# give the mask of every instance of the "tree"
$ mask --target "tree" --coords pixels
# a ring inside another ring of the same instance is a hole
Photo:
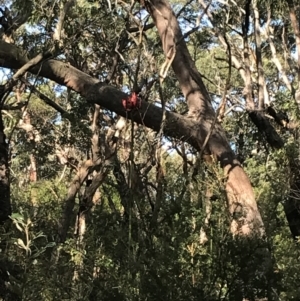
[[[173,3],[162,0],[123,2],[66,1],[59,4],[38,1],[16,2],[1,5],[0,66],[10,71],[3,81],[2,128],[4,149],[2,156],[5,169],[1,180],[6,192],[3,220],[10,215],[10,196],[15,214],[11,218],[15,226],[6,236],[17,238],[15,245],[7,243],[12,252],[5,251],[0,281],[6,285],[8,272],[16,278],[10,281],[22,289],[16,292],[20,298],[53,298],[70,295],[74,299],[125,299],[195,299],[200,295],[207,300],[235,299],[285,298],[293,282],[287,273],[297,266],[295,246],[291,247],[282,214],[284,209],[294,236],[298,234],[297,195],[297,165],[292,159],[297,153],[296,114],[290,114],[297,102],[287,103],[290,93],[296,101],[295,85],[288,82],[295,75],[295,61],[289,56],[295,49],[293,38],[297,33],[285,19],[289,12],[295,17],[295,4],[270,6],[259,1],[240,1],[236,3],[201,2]],[[130,111],[125,102],[139,92],[142,102]],[[285,264],[278,269],[286,279],[281,282],[274,271],[272,257]],[[252,185],[255,189],[266,227],[258,210]],[[49,285],[44,284],[47,267],[54,272],[49,276]],[[54,289],[56,283],[68,283],[68,289]],[[37,276],[42,279],[35,288],[29,285]],[[288,36],[285,45],[279,42],[283,31]],[[1,296],[9,295],[13,289],[7,288]],[[286,55],[278,57],[282,46]],[[21,271],[12,269],[16,261]],[[233,237],[227,232],[229,222]],[[278,249],[278,235],[283,241]],[[8,167],[12,172],[8,183]],[[295,253],[287,255],[290,247]],[[262,239],[266,235],[269,246]]]

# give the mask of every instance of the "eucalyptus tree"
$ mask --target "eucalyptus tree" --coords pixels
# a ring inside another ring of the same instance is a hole
[[[2,139],[1,156],[4,168],[0,187],[5,193],[5,206],[1,206],[4,218],[10,214],[8,170],[10,150],[13,166],[28,171],[28,178],[33,186],[46,177],[68,183],[63,200],[63,213],[59,219],[57,243],[64,243],[70,236],[70,224],[74,223],[80,251],[85,248],[84,235],[91,208],[99,201],[99,185],[105,193],[109,205],[115,216],[122,215],[129,230],[128,261],[134,261],[141,250],[133,250],[131,242],[142,243],[152,250],[155,240],[152,235],[161,233],[159,226],[165,220],[170,224],[180,210],[180,201],[184,203],[189,194],[194,203],[196,198],[205,199],[207,206],[203,243],[208,236],[213,198],[223,200],[222,191],[226,192],[231,232],[235,235],[263,237],[266,232],[250,180],[245,171],[249,166],[241,164],[233,151],[248,157],[252,146],[250,135],[239,130],[239,142],[227,139],[223,124],[227,129],[244,110],[262,135],[255,142],[258,149],[266,147],[267,142],[274,149],[282,149],[286,138],[279,135],[279,126],[292,131],[292,122],[281,111],[283,104],[276,100],[289,93],[297,101],[296,84],[288,81],[295,78],[296,62],[291,54],[295,49],[292,39],[283,44],[285,56],[278,58],[279,33],[298,36],[297,24],[293,22],[293,32],[288,25],[277,24],[277,5],[256,1],[225,2],[209,1],[169,2],[164,0],[138,1],[64,1],[60,2],[38,1],[1,2],[1,15],[0,66],[11,72],[3,84],[2,115],[6,129],[0,127],[10,139]],[[253,297],[254,289],[253,279],[261,279],[258,271],[240,276],[243,282],[240,288],[234,273],[214,282],[220,284],[219,299],[225,286],[229,286],[226,297]],[[183,175],[173,180],[175,162],[166,162],[163,153],[168,154],[169,143],[182,160]],[[217,197],[213,195],[209,175],[218,163],[224,174],[213,173],[218,183]],[[288,11],[294,21],[296,8],[290,0],[282,9],[286,18]],[[83,263],[82,258],[70,279],[78,281]],[[205,188],[197,179],[197,169],[207,176]],[[114,193],[118,194],[123,211],[116,208]],[[268,154],[261,154],[257,161],[262,164],[264,159],[269,163]],[[193,260],[195,244],[191,243],[188,248]],[[23,162],[20,157],[21,150],[30,154]],[[38,192],[33,190],[30,201],[36,202]],[[203,277],[193,269],[191,279]],[[174,182],[175,192],[168,187],[167,180]],[[133,268],[129,268],[133,282],[137,274]],[[138,92],[141,98],[136,102],[130,102]],[[195,215],[192,216],[192,228],[196,231]],[[115,261],[125,256],[116,252]],[[232,268],[228,262],[223,274]],[[11,179],[19,181],[16,172]],[[8,120],[12,120],[16,123],[10,127]],[[73,209],[78,199],[77,212]],[[39,107],[38,99],[45,103]],[[169,218],[167,212],[173,212]],[[282,67],[291,66],[289,70]],[[132,228],[133,223],[138,230]]]

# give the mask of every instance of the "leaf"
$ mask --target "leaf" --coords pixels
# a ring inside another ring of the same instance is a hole
[[[11,219],[16,220],[24,221],[23,220],[23,216],[19,213],[14,213],[11,215]]]
[[[28,249],[24,243],[22,239],[18,238],[16,244],[20,247],[26,250],[27,252]]]
[[[55,246],[57,244],[55,242],[51,242],[49,243],[44,247],[47,248],[51,248]]]
[[[24,230],[15,220],[14,223],[16,227],[20,232],[24,232]]]

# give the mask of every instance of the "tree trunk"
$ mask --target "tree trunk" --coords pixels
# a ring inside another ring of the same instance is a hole
[[[260,235],[264,233],[264,228],[261,216],[258,210],[253,191],[249,179],[236,159],[226,139],[224,131],[221,126],[216,122],[215,113],[211,104],[209,94],[195,65],[189,53],[177,20],[168,2],[164,0],[153,0],[150,2],[146,2],[146,8],[153,18],[162,42],[163,49],[166,56],[166,62],[171,64],[179,82],[180,87],[186,99],[189,109],[189,117],[201,125],[202,132],[198,141],[201,146],[204,144],[203,137],[207,137],[211,131],[206,150],[216,158],[218,159],[224,169],[227,179],[226,189],[228,201],[229,210],[233,219],[231,227],[232,233],[248,235],[256,233]]]

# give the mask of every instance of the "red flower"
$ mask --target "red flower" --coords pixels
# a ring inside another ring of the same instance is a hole
[[[139,109],[141,106],[141,100],[136,92],[134,92],[130,94],[126,99],[122,99],[122,104],[124,108],[126,111],[130,111],[135,109]]]

